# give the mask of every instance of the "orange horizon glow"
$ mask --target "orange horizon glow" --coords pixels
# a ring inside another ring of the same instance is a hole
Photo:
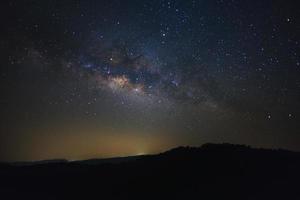
[[[22,140],[18,146],[18,151],[14,157],[12,154],[10,161],[29,161],[58,159],[77,160],[82,160],[96,158],[102,158],[121,157],[139,155],[160,153],[176,146],[180,144],[178,139],[174,136],[162,134],[153,134],[142,132],[125,130],[121,133],[108,129],[103,129],[99,130],[95,129],[78,130],[75,132],[66,129],[64,130],[53,130],[41,133],[41,131],[36,130],[29,135],[23,136]]]

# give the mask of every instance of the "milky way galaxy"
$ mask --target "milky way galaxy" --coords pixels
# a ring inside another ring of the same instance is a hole
[[[281,148],[299,150],[300,75],[300,17],[295,5],[289,1],[193,1],[180,0],[170,1],[165,0],[143,1],[139,0],[83,1],[54,0],[34,1],[9,1],[2,6],[6,8],[2,13],[1,49],[1,104],[0,161],[49,159],[54,158],[80,159],[161,152],[169,148],[181,145],[200,145],[207,142],[225,142],[247,144],[260,147]]]

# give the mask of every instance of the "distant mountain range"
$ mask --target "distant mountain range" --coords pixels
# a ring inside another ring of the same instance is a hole
[[[36,199],[265,199],[300,199],[299,181],[300,177],[300,153],[282,150],[255,149],[248,146],[227,144],[206,144],[200,147],[180,147],[155,155],[148,155],[103,159],[93,159],[81,161],[53,160],[19,163],[0,163],[0,199]]]
[[[14,166],[30,166],[37,165],[56,164],[72,164],[91,165],[96,165],[108,163],[121,163],[126,161],[135,160],[144,156],[125,156],[127,157],[122,157],[104,158],[93,159],[83,160],[69,161],[66,159],[57,159],[47,160],[20,162],[3,163],[1,164],[6,164]]]

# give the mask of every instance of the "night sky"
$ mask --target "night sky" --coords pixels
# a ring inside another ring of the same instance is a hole
[[[0,56],[1,60],[0,83],[1,90],[0,107],[0,161],[34,160],[64,158],[71,160],[156,153],[181,145],[197,146],[209,142],[225,142],[243,144],[267,148],[283,148],[300,151],[300,13],[297,1],[245,0],[178,0],[174,1],[160,0],[106,0],[84,0],[80,1],[54,0],[34,0],[1,2]]]

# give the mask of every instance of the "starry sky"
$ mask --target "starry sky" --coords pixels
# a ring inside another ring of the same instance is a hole
[[[177,0],[173,1],[161,0],[98,0],[50,0],[40,1],[36,0],[16,1],[11,0],[1,4],[1,20],[0,46],[1,68],[0,79],[1,83],[0,116],[0,161],[36,160],[62,158],[73,160],[90,158],[134,155],[156,153],[181,145],[197,146],[209,142],[224,142],[244,144],[267,148],[283,148],[300,151],[300,13],[297,1],[245,0]]]

